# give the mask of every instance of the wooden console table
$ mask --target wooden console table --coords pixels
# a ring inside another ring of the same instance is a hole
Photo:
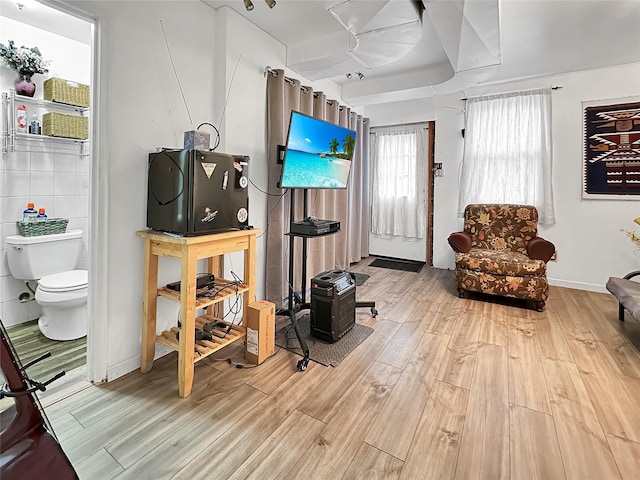
[[[255,241],[260,229],[251,229],[188,237],[177,236],[151,231],[139,231],[135,234],[144,239],[144,268],[141,361],[141,372],[146,373],[152,369],[155,352],[155,342],[164,344],[178,352],[178,387],[181,398],[189,396],[192,389],[195,362],[200,360],[228,345],[245,337],[245,328],[241,325],[232,325],[214,316],[214,305],[238,294],[243,294],[243,319],[248,304],[255,300]],[[180,314],[181,328],[175,327],[156,336],[157,296],[162,296],[180,303]],[[172,257],[181,259],[181,289],[177,291],[158,286],[158,256]],[[232,282],[222,278],[221,256],[227,253],[244,250],[244,276],[241,284],[226,286]],[[213,297],[196,297],[197,260],[208,258],[208,272],[215,274],[217,295]],[[213,321],[229,324],[231,328],[223,339],[213,336],[213,340],[195,340],[195,327]],[[195,312],[201,309],[207,309],[206,314],[195,318]],[[178,332],[188,332],[179,336],[179,341],[176,337]]]

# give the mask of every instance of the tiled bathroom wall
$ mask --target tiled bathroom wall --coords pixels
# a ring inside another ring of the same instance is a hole
[[[62,144],[52,141],[41,141],[18,147],[21,151],[3,153],[0,174],[0,183],[2,187],[2,194],[0,198],[0,211],[2,215],[0,226],[0,236],[2,240],[0,279],[2,298],[0,309],[0,317],[6,326],[22,323],[40,317],[41,311],[24,281],[13,278],[10,273],[6,256],[5,236],[18,234],[16,222],[22,219],[22,213],[29,202],[34,202],[36,210],[44,207],[48,217],[61,217],[70,219],[67,230],[79,229],[83,231],[84,244],[78,268],[88,269],[89,196],[90,180],[90,156],[80,154],[80,146],[73,144]],[[20,301],[18,297],[25,292],[30,294],[29,301]],[[37,282],[30,282],[31,288],[35,290]],[[89,145],[85,143],[84,150],[89,152]]]
[[[28,202],[33,202],[36,208],[45,208],[47,216],[69,218],[68,229],[81,229],[84,233],[84,246],[80,262],[77,268],[88,269],[89,207],[90,171],[91,157],[82,153],[90,152],[90,144],[86,143],[82,152],[79,143],[39,138],[17,137],[16,151],[0,153],[0,316],[5,327],[38,318],[42,312],[35,301],[19,302],[20,295],[26,292],[33,296],[23,281],[14,279],[10,274],[6,257],[6,236],[18,233],[15,222],[22,219],[22,213]],[[92,25],[85,21],[39,5],[41,16],[47,9],[47,22],[33,22],[29,8],[18,9],[6,2],[0,13],[0,42],[14,41],[16,45],[37,46],[45,59],[50,61],[48,74],[35,74],[33,80],[37,86],[34,100],[43,99],[43,83],[47,78],[56,77],[90,85],[91,73],[91,57]],[[27,120],[31,121],[34,112],[42,122],[42,115],[48,111],[61,111],[50,106],[40,106],[27,100],[16,99],[16,105],[24,103],[27,109]],[[0,65],[0,92],[9,92],[17,73],[4,65]],[[33,291],[37,286],[37,282],[30,282]]]

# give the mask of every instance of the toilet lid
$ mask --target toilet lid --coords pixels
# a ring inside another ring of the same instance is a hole
[[[71,271],[63,272],[46,276],[38,281],[39,288],[44,291],[52,292],[61,291],[69,291],[78,290],[87,287],[88,283],[88,271],[84,270],[73,270]]]

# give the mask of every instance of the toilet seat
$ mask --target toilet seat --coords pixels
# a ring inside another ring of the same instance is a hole
[[[43,292],[48,292],[52,293],[59,292],[69,292],[84,289],[86,289],[88,284],[88,270],[70,270],[72,271],[63,272],[50,275],[44,277],[38,281],[38,288]]]

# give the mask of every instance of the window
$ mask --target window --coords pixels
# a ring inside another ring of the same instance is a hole
[[[373,132],[372,153],[372,207],[371,232],[377,234],[384,234],[414,238],[422,238],[425,233],[425,206],[427,179],[426,174],[427,152],[427,129],[423,126],[413,126],[384,129],[377,129]]]
[[[378,179],[380,188],[379,193],[383,198],[392,198],[396,196],[396,191],[400,196],[415,197],[416,189],[415,182],[410,182],[410,178],[415,175],[415,166],[417,146],[416,132],[400,133],[396,135],[380,135],[380,152],[396,152],[389,158],[382,158],[378,171],[380,175]]]
[[[506,203],[534,205],[538,209],[541,224],[555,224],[551,178],[551,89],[531,91],[472,98],[467,101],[464,152],[462,165],[458,216],[462,217],[466,205],[476,203]]]

